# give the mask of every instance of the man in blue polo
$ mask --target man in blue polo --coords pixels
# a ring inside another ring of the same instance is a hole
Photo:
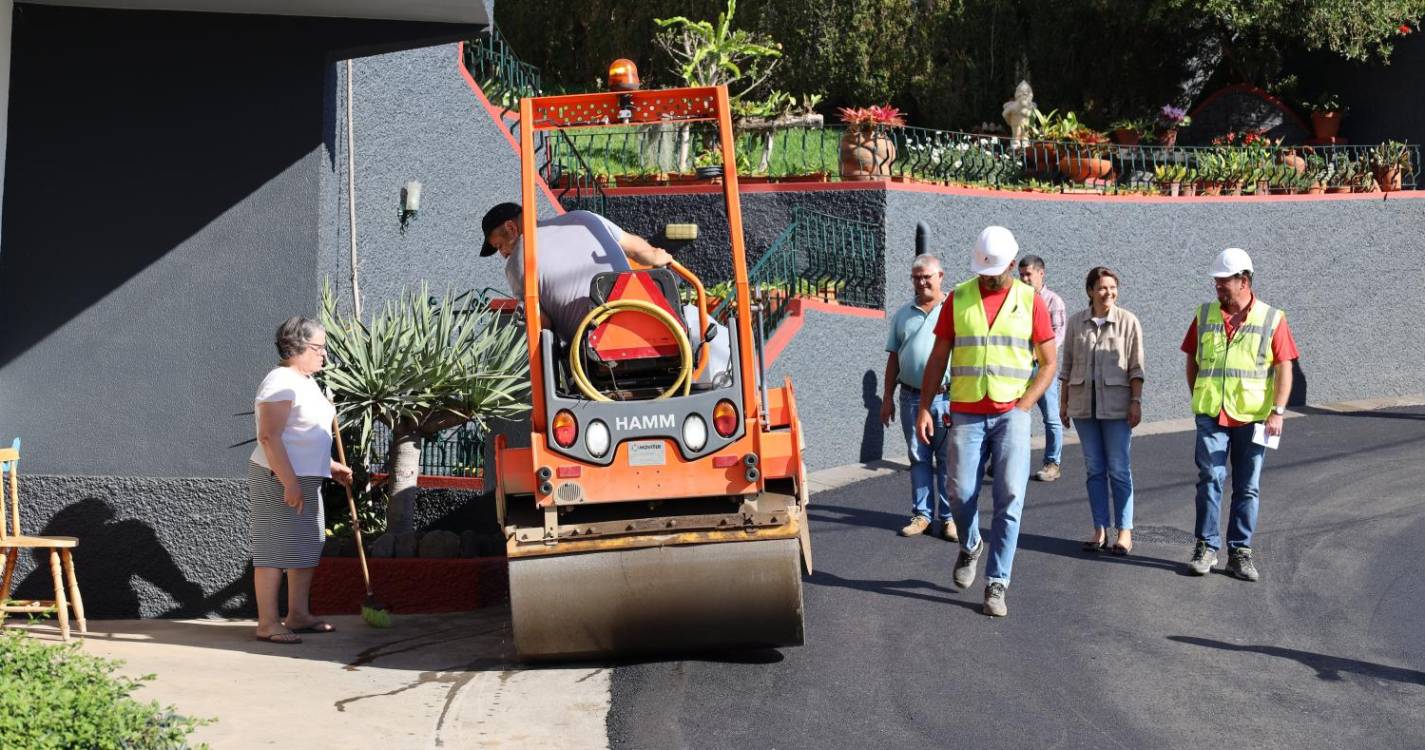
[[[920,536],[931,526],[935,509],[941,521],[940,535],[951,542],[959,539],[951,514],[947,486],[947,450],[945,417],[949,409],[944,387],[949,378],[942,372],[938,390],[930,404],[936,427],[929,444],[921,442],[915,434],[915,418],[927,361],[935,342],[935,329],[945,295],[942,287],[944,274],[938,259],[928,254],[921,254],[912,262],[911,273],[914,299],[897,310],[893,317],[886,345],[887,357],[880,417],[883,425],[888,427],[895,415],[895,387],[900,387],[901,425],[907,445],[912,487],[912,515],[910,521],[899,533],[904,537]]]

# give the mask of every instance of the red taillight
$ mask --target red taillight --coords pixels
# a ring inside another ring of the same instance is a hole
[[[736,409],[731,401],[724,400],[717,403],[713,412],[713,421],[715,430],[724,438],[731,437],[736,430],[738,417]]]
[[[553,422],[553,434],[556,444],[567,449],[573,445],[577,437],[577,423],[572,413],[566,410],[562,410],[555,415]]]
[[[577,466],[559,466],[556,473],[559,478],[579,478],[581,475],[581,467],[576,465]]]
[[[734,466],[740,462],[740,458],[737,456],[715,456],[712,463],[715,468],[726,468]]]

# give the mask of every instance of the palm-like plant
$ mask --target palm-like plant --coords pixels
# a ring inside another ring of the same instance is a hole
[[[490,420],[510,417],[527,410],[528,359],[523,327],[509,324],[481,298],[469,302],[448,292],[440,299],[431,298],[424,283],[417,292],[405,291],[367,323],[338,313],[330,287],[324,289],[322,315],[331,362],[324,371],[342,422],[360,426],[360,445],[368,445],[374,424],[380,422],[392,430],[387,467],[389,477],[386,526],[393,531],[410,531],[423,440],[471,420],[487,429]]]

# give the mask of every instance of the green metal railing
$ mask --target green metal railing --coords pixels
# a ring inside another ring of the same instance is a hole
[[[1084,144],[1067,141],[1015,140],[1006,137],[910,127],[883,130],[880,145],[864,151],[868,177],[1017,190],[1084,190],[1106,193],[1168,193],[1176,181],[1180,190],[1246,194],[1370,190],[1393,175],[1380,174],[1387,147],[1374,145],[1276,146],[1189,146]],[[580,165],[565,165],[601,185],[670,184],[683,181],[704,161],[711,162],[712,127],[700,125],[650,128],[616,128],[570,133],[567,141],[583,156]],[[739,175],[744,180],[840,179],[840,147],[845,128],[791,127],[768,132],[739,132],[734,136]],[[1399,189],[1418,189],[1421,164],[1419,145],[1407,145],[1397,156]]]
[[[883,305],[882,287],[883,239],[878,225],[850,220],[796,206],[792,212],[792,221],[748,270],[749,286],[754,300],[761,308],[762,335],[769,338],[788,313],[790,300],[795,297],[815,298],[862,307],[878,309]],[[736,294],[730,292],[712,314],[723,323],[731,316]],[[727,282],[713,286],[727,288]]]
[[[539,95],[542,90],[540,69],[520,60],[493,22],[482,34],[464,45],[465,65],[489,101],[507,113],[517,110],[519,101],[523,97]]]
[[[423,440],[420,459],[420,474],[428,476],[477,477],[484,475],[484,433],[473,423],[469,423]],[[387,472],[387,463],[391,434],[390,428],[378,423],[374,426],[367,460],[368,472],[379,474]]]

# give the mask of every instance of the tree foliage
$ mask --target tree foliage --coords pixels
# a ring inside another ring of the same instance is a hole
[[[728,0],[726,10],[718,15],[716,22],[692,20],[684,16],[654,19],[661,30],[654,38],[655,43],[672,59],[673,66],[685,85],[695,87],[728,85],[730,98],[739,99],[751,93],[771,76],[781,55],[780,46],[769,36],[733,27],[737,0]]]
[[[1070,0],[1056,4],[1034,0],[739,0],[737,26],[775,39],[782,47],[783,62],[766,83],[776,90],[825,94],[825,103],[834,107],[889,102],[907,111],[911,125],[967,130],[984,121],[998,122],[1002,105],[1021,78],[1029,80],[1042,107],[1074,110],[1099,127],[1116,119],[1149,116],[1165,103],[1187,105],[1207,90],[1226,83],[1249,82],[1267,88],[1281,77],[1284,61],[1299,51],[1323,50],[1349,60],[1387,60],[1402,25],[1417,27],[1425,10],[1425,0]],[[522,58],[543,68],[546,78],[573,87],[592,87],[609,61],[621,56],[636,60],[653,85],[678,85],[660,72],[669,68],[668,56],[654,44],[658,17],[717,18],[726,0],[645,0],[641,2],[522,0],[495,7],[500,26]]]

